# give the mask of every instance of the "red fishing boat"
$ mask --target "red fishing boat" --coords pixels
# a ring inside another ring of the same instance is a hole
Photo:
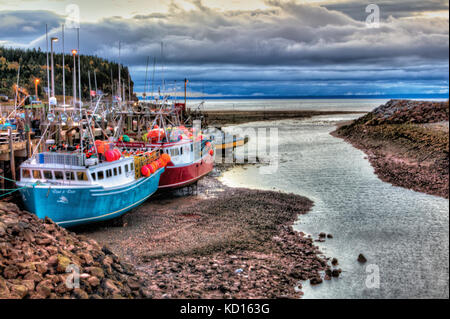
[[[195,183],[200,179],[212,171],[214,167],[214,147],[210,140],[206,140],[200,135],[195,136],[192,132],[192,129],[188,129],[182,126],[177,127],[171,127],[164,129],[160,129],[156,127],[147,133],[148,142],[128,142],[123,139],[116,142],[116,146],[120,148],[125,152],[134,151],[144,151],[158,149],[163,153],[170,155],[170,161],[160,179],[159,188],[161,189],[180,188]]]

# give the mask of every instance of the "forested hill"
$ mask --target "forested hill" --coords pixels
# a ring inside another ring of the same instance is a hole
[[[28,50],[0,47],[0,93],[12,97],[14,96],[13,86],[16,82],[19,65],[20,65],[20,79],[19,86],[26,88],[31,95],[35,93],[34,80],[37,78],[41,79],[38,88],[38,93],[41,98],[45,95],[44,87],[47,87],[47,80],[46,53],[39,49]],[[111,95],[111,71],[114,79],[114,91],[116,95],[118,80],[118,64],[95,56],[89,56],[81,55],[81,74],[82,92],[83,98],[89,98],[89,84],[88,71],[90,71],[92,90],[95,90],[94,71],[95,69],[98,90],[100,90]],[[63,94],[63,77],[62,54],[54,54],[55,74],[55,92],[58,97]],[[66,96],[72,96],[73,89],[73,56],[69,54],[65,54],[65,62]],[[128,78],[129,72],[127,67],[122,67],[121,76],[122,80],[125,84],[127,97],[128,95]],[[131,79],[131,86],[133,89],[133,83]]]

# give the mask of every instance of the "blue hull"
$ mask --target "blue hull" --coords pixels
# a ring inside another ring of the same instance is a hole
[[[165,169],[160,169],[149,177],[140,179],[130,184],[118,187],[105,188],[97,186],[95,187],[65,187],[31,186],[20,190],[26,209],[35,214],[41,219],[48,217],[61,226],[68,227],[116,218],[138,206],[155,193],[158,188],[160,177]]]

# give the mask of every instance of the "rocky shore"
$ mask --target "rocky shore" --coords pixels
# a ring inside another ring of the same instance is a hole
[[[354,146],[364,151],[367,155],[376,173],[381,179],[394,185],[442,197],[449,198],[449,102],[431,102],[400,100],[392,100],[348,125],[342,125],[332,135],[343,138]]]
[[[313,285],[339,276],[341,271],[335,259],[333,266],[314,244],[314,239],[304,234],[293,231],[291,225],[300,215],[308,212],[312,205],[311,201],[303,197],[275,192],[228,188],[209,175],[200,182],[197,196],[173,198],[163,194],[145,204],[124,218],[124,227],[109,228],[87,227],[78,230],[87,236],[108,244],[120,256],[135,265],[141,278],[147,283],[147,289],[153,298],[297,298],[301,296],[301,281],[310,281]]]
[[[75,298],[79,299],[98,298],[137,298],[146,297],[147,293],[143,288],[143,280],[137,276],[132,265],[122,262],[107,246],[101,246],[95,241],[84,236],[77,235],[60,227],[48,219],[40,220],[34,215],[19,209],[15,204],[0,201],[0,299],[17,299],[26,298],[36,299]],[[80,276],[74,276],[77,268]]]

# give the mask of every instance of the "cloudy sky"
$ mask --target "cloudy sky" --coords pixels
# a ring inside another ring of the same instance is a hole
[[[72,1],[54,0],[0,0],[0,45],[23,47],[45,47],[45,23],[49,26],[51,35],[61,35],[60,25],[66,23],[66,52],[76,45],[72,19],[79,10],[82,53],[93,54],[118,61],[118,42],[122,42],[121,61],[130,67],[137,91],[144,91],[147,57],[150,57],[149,79],[153,71],[153,59],[156,58],[156,82],[161,83],[163,64],[166,88],[172,90],[176,79],[179,89],[184,78],[189,78],[191,91],[220,96],[277,96],[346,95],[350,96],[388,94],[419,94],[448,95],[449,14],[448,0],[373,0],[369,1],[343,0],[241,0],[142,0],[114,1],[88,0]],[[375,4],[379,10],[379,24],[370,19],[378,13],[368,4]],[[161,58],[161,42],[164,42],[164,53]]]

